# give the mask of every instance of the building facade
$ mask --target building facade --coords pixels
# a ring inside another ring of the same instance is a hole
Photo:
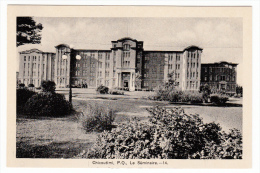
[[[55,53],[45,52],[43,52],[37,49],[30,49],[32,50],[23,51],[19,53],[20,55],[19,72],[18,83],[23,83],[27,86],[30,84],[34,84],[35,88],[36,87],[40,86],[42,80],[54,80],[54,71],[55,65],[54,67],[55,57]]]
[[[234,94],[236,93],[237,79],[237,65],[239,64],[224,62],[226,61],[221,61],[223,62],[214,63],[202,64],[201,67],[201,84],[204,85],[208,84],[213,92],[215,91],[213,90],[219,91],[223,91],[227,93],[228,94]]]
[[[86,85],[89,87],[96,87],[102,84],[111,88],[119,87],[122,88],[127,88],[131,91],[140,90],[152,90],[169,79],[167,77],[169,73],[174,73],[174,78],[181,90],[199,90],[201,73],[200,75],[202,49],[196,46],[190,46],[181,51],[145,51],[143,48],[143,41],[140,41],[127,37],[115,41],[111,41],[111,50],[71,49],[67,44],[61,44],[56,46],[56,54],[51,54],[49,59],[46,62],[50,71],[45,70],[45,76],[47,71],[49,75],[44,78],[32,78],[35,80],[47,79],[54,80],[58,87],[67,87],[69,84],[70,76],[73,85]],[[31,77],[25,78],[26,76],[21,76],[21,80],[28,81],[26,84],[30,83]],[[22,62],[20,60],[20,72],[24,70],[26,74],[28,69],[21,67]],[[26,53],[26,51],[20,53],[20,57],[22,60]],[[64,55],[68,57],[67,59],[63,59]],[[78,55],[80,55],[81,59],[77,59]],[[31,54],[26,56],[36,56]],[[42,67],[43,63],[39,65]],[[33,72],[28,72],[30,74]]]

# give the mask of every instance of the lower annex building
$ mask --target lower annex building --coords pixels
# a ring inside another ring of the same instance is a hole
[[[201,85],[209,85],[212,91],[225,91],[225,93],[230,94],[234,94],[236,93],[237,79],[237,65],[239,64],[234,63],[230,63],[223,61],[221,61],[221,62],[202,64],[201,65]]]
[[[202,48],[195,46],[190,46],[181,51],[145,51],[143,48],[143,41],[138,41],[129,37],[125,37],[116,41],[112,41],[112,48],[108,50],[71,49],[67,44],[60,44],[56,46],[56,53],[47,52],[43,52],[37,49],[33,49],[20,52],[19,76],[18,81],[26,85],[33,84],[37,87],[40,86],[42,80],[51,80],[55,82],[58,87],[65,87],[69,85],[70,73],[71,71],[71,80],[73,85],[86,85],[89,87],[96,87],[102,84],[110,88],[119,87],[127,88],[131,91],[144,89],[145,90],[152,90],[157,86],[168,80],[168,74],[173,72],[174,76],[173,76],[181,90],[199,90],[201,75],[201,62]],[[63,54],[69,57],[66,59],[62,58]],[[77,59],[77,55],[80,55],[81,59]]]

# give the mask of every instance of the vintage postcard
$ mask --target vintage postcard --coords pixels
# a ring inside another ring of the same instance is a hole
[[[187,7],[165,6],[44,6],[8,5],[8,112],[7,167],[78,167],[101,168],[235,168],[239,169],[252,167],[252,128],[252,93],[251,89],[252,79],[251,67],[252,63],[252,7]]]

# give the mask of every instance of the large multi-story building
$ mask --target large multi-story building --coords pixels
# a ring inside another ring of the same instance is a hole
[[[214,90],[219,91],[224,91],[229,94],[235,94],[236,92],[237,80],[236,75],[237,77],[237,65],[239,64],[224,62],[226,61],[222,61],[222,62],[215,63],[201,64],[201,84],[203,85],[208,84],[213,92]]]
[[[39,87],[41,80],[54,80],[58,87],[67,87],[71,76],[72,85],[80,85],[84,84],[90,87],[96,87],[102,84],[110,88],[117,87],[123,87],[127,88],[131,91],[138,89],[152,90],[157,86],[168,80],[168,74],[173,72],[175,80],[181,90],[198,90],[200,85],[200,76],[202,48],[195,46],[190,46],[181,51],[145,51],[143,48],[143,41],[138,41],[128,37],[112,42],[112,49],[106,50],[74,49],[65,44],[56,45],[56,54],[52,53],[44,53],[35,49],[28,51],[20,52],[20,74],[19,79],[26,84],[32,83]],[[25,56],[28,57],[36,56],[36,59],[39,55],[39,60],[30,60],[30,64],[27,66],[31,68],[31,70],[29,70],[26,65]],[[36,67],[32,67],[31,63],[36,63]],[[64,55],[65,55],[69,58],[63,59]],[[82,59],[76,58],[78,54]],[[47,58],[43,61],[44,54]],[[35,69],[35,75],[32,75]]]
[[[55,58],[55,53],[47,52],[43,52],[37,49],[30,49],[32,50],[28,50],[20,52],[19,74],[18,83],[23,83],[27,86],[30,84],[34,84],[34,86],[40,86],[42,80],[54,80],[54,72],[55,68],[54,64]]]

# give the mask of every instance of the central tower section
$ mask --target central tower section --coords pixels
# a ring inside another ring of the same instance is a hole
[[[135,91],[135,84],[136,86],[135,78],[137,71],[137,55],[141,53],[138,53],[143,51],[143,43],[142,41],[138,41],[134,39],[127,37],[114,41],[112,41],[112,46],[111,50],[112,50],[113,59],[115,63],[114,69],[113,69],[116,74],[116,86],[123,88],[127,88],[131,91]]]

